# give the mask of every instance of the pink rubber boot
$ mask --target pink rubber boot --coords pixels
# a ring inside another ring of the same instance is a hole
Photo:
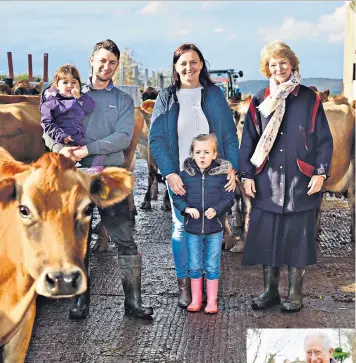
[[[202,304],[202,285],[203,279],[201,278],[195,279],[191,278],[191,288],[192,300],[191,304],[187,307],[187,310],[191,312],[196,312],[201,310]]]
[[[217,313],[218,309],[217,303],[218,285],[219,279],[216,279],[212,280],[206,279],[207,300],[207,304],[204,311],[209,314],[213,314]]]

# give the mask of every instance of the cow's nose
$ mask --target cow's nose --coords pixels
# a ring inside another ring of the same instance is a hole
[[[69,273],[64,273],[60,271],[51,271],[46,274],[46,280],[45,284],[49,294],[54,296],[59,295],[63,296],[76,294],[81,287],[82,283],[82,276],[80,271],[76,271]]]

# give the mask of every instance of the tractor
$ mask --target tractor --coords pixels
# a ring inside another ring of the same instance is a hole
[[[216,85],[220,87],[225,96],[226,99],[229,100],[233,97],[236,101],[241,99],[241,93],[238,86],[237,79],[243,77],[243,71],[239,71],[237,72],[233,69],[223,69],[221,70],[210,70],[209,73],[212,79]]]

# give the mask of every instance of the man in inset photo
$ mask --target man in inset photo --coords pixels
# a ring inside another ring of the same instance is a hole
[[[304,339],[304,346],[306,357],[307,363],[336,363],[333,357],[333,352],[334,350],[331,344],[331,340],[329,335],[322,331],[318,332],[313,332],[307,333]]]

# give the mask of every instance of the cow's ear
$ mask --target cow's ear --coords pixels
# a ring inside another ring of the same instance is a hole
[[[242,101],[250,103],[252,99],[252,96],[250,95]]]
[[[90,192],[91,198],[95,204],[102,208],[108,207],[121,201],[127,197],[131,192],[133,188],[134,184],[134,178],[133,174],[125,169],[115,167],[105,168],[105,170],[99,174],[92,176],[90,182]]]
[[[30,167],[30,166],[18,161],[5,161],[1,162],[0,160],[0,176],[4,177],[8,177],[13,176],[17,174],[19,174],[31,168]]]
[[[16,198],[16,182],[14,178],[8,178],[0,181],[0,204],[6,204]]]
[[[142,110],[146,113],[151,115],[153,113],[153,109],[156,101],[151,99],[146,99],[148,100],[143,101],[140,106]]]

